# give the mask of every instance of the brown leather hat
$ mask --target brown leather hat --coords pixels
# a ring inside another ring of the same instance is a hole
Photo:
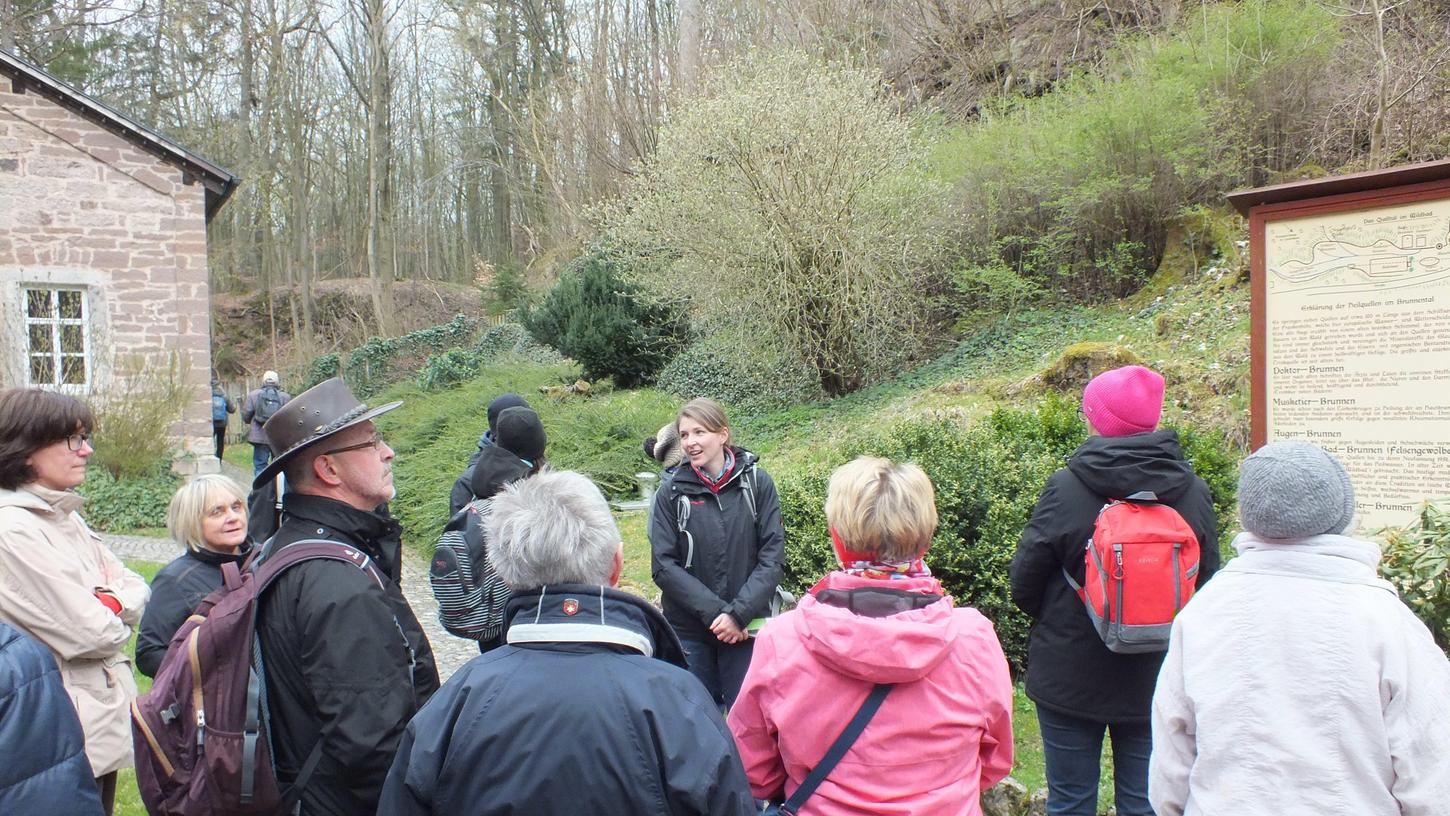
[[[401,401],[371,409],[356,398],[340,378],[330,378],[308,389],[278,408],[262,428],[274,455],[272,461],[253,480],[253,489],[257,489],[275,477],[291,459],[309,447],[353,426],[400,407]]]

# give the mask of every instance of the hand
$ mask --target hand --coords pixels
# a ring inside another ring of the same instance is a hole
[[[727,613],[720,613],[710,626],[711,632],[722,642],[728,644],[735,644],[744,641],[749,635],[735,621],[732,616]]]
[[[113,595],[103,591],[98,590],[93,593],[98,601],[116,615],[120,614],[122,610],[122,605],[119,599]]]

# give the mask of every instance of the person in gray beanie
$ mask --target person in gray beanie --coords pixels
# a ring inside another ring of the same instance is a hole
[[[1229,813],[1245,816],[1278,813],[1293,802],[1292,812],[1322,816],[1375,814],[1444,815],[1450,793],[1450,664],[1427,630],[1376,571],[1381,552],[1375,543],[1349,536],[1355,513],[1353,484],[1343,466],[1328,452],[1304,441],[1280,441],[1265,446],[1241,463],[1238,504],[1244,530],[1232,543],[1238,553],[1177,617],[1153,700],[1150,799],[1158,816]]]
[[[660,428],[656,435],[646,439],[643,445],[645,454],[659,462],[663,469],[668,471],[678,466],[685,458],[679,434],[675,422],[670,422]]]

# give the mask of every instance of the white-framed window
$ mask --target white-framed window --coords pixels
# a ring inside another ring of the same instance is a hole
[[[89,315],[85,287],[22,286],[26,340],[26,373],[29,385],[85,391],[90,385],[92,368],[89,353]]]

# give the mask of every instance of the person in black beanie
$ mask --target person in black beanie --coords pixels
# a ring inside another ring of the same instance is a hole
[[[468,488],[472,497],[448,522],[438,540],[430,566],[429,582],[439,606],[439,618],[445,629],[456,636],[477,641],[482,653],[502,645],[503,612],[511,593],[498,577],[488,557],[489,543],[484,529],[491,512],[491,498],[507,486],[542,470],[547,437],[538,414],[528,407],[509,407],[495,417],[494,442],[479,452]]]
[[[488,429],[479,437],[477,450],[472,454],[465,469],[455,482],[450,492],[449,511],[450,518],[476,495],[469,488],[477,461],[484,450],[496,443],[496,430],[498,417],[504,411],[513,407],[530,408],[529,403],[517,394],[510,392],[501,395],[492,400],[487,408]]]

